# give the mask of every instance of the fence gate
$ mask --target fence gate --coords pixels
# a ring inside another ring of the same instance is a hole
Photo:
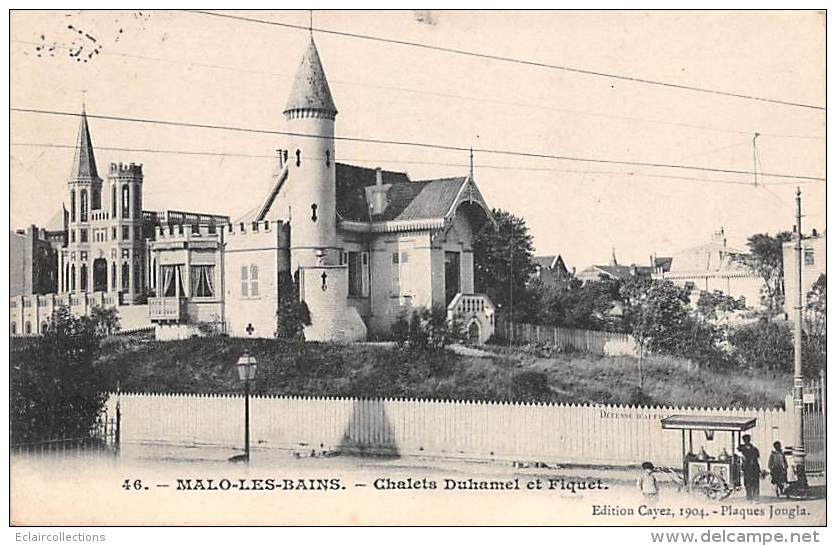
[[[825,376],[822,372],[819,378],[806,381],[803,392],[803,431],[806,456],[805,460],[807,473],[824,473],[826,469],[826,430],[825,426],[826,414],[826,393]]]

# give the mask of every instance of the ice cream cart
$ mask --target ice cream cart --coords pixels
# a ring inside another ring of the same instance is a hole
[[[732,492],[740,489],[742,483],[741,476],[741,458],[735,453],[740,444],[742,434],[756,426],[757,419],[753,417],[739,417],[704,415],[673,415],[660,420],[663,429],[681,431],[682,444],[683,478],[690,491],[701,493],[712,500],[720,500],[729,496]],[[694,454],[694,431],[703,432],[707,440],[713,440],[716,432],[730,432],[729,450],[718,456],[707,455],[703,449],[699,454]]]

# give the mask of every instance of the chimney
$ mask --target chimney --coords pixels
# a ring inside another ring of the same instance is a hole
[[[383,180],[382,168],[378,167],[375,170],[375,185],[367,190],[371,195],[370,203],[371,207],[371,213],[374,215],[379,215],[383,213],[387,205],[387,192],[388,188],[384,187]]]

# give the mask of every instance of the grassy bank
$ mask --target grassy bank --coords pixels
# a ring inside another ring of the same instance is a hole
[[[221,338],[197,338],[173,342],[151,342],[108,346],[101,357],[125,391],[232,393],[242,391],[234,365],[245,348],[258,358],[259,366],[253,391],[260,394],[285,395],[373,397],[396,397],[475,400],[513,400],[570,403],[645,404],[678,406],[769,407],[781,406],[790,384],[790,377],[710,372],[694,368],[689,362],[670,358],[649,358],[644,361],[645,391],[637,394],[638,370],[636,358],[627,357],[601,357],[584,354],[545,354],[518,348],[487,347],[491,357],[462,356],[448,352],[415,354],[392,347],[360,344],[349,345]]]

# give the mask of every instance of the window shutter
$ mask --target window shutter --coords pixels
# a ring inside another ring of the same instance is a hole
[[[259,296],[258,277],[258,265],[250,265],[250,296]]]
[[[409,263],[409,254],[406,252],[402,252],[400,258],[400,274],[401,294],[409,297],[412,293],[411,288],[411,279]]]
[[[369,269],[369,252],[362,252],[362,297],[369,297],[369,284],[370,280]]]

